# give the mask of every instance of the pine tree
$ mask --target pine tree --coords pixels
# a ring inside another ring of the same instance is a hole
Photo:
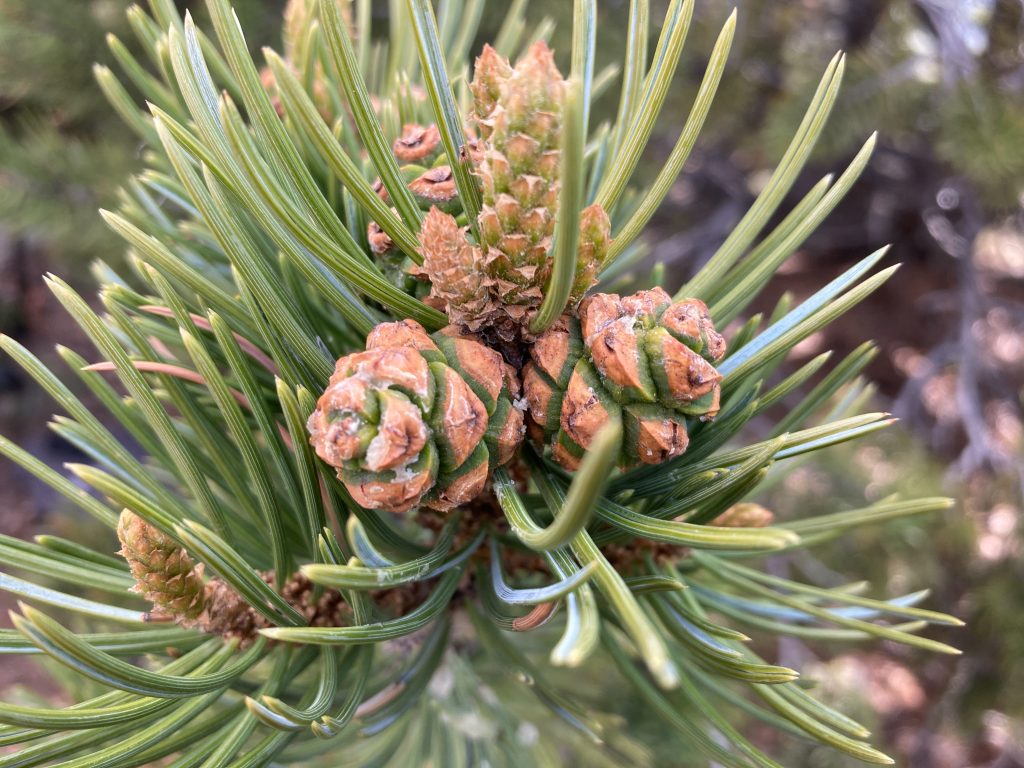
[[[0,451],[97,519],[120,537],[122,559],[55,537],[0,541],[2,562],[32,579],[1,575],[0,587],[24,600],[0,643],[4,653],[42,653],[111,690],[63,710],[0,704],[0,741],[20,746],[0,764],[147,765],[171,757],[173,765],[563,764],[565,743],[587,764],[656,764],[651,722],[687,764],[778,766],[736,726],[736,712],[875,764],[892,761],[867,743],[867,729],[813,699],[795,671],[758,656],[747,636],[892,641],[945,654],[956,650],[919,632],[957,619],[916,606],[925,592],[886,601],[770,575],[764,558],[842,536],[856,527],[947,508],[947,499],[892,500],[812,518],[751,504],[764,480],[786,470],[786,460],[871,434],[892,423],[885,413],[861,413],[863,350],[830,367],[827,353],[788,375],[778,373],[786,353],[877,289],[896,267],[873,272],[886,251],[874,252],[795,308],[784,299],[769,317],[744,315],[753,298],[850,188],[869,160],[873,137],[838,179],[826,178],[780,223],[765,231],[820,135],[844,74],[843,56],[831,60],[794,137],[760,196],[708,263],[672,295],[660,284],[630,295],[613,291],[644,252],[640,234],[685,164],[718,89],[735,29],[735,15],[725,21],[679,139],[650,186],[630,185],[674,76],[694,10],[693,0],[672,0],[648,64],[646,2],[632,2],[622,69],[594,72],[596,3],[576,2],[566,79],[542,91],[500,87],[524,55],[543,58],[516,2],[471,76],[469,51],[484,2],[394,2],[386,44],[370,39],[370,1],[292,2],[285,58],[267,48],[264,69],[252,59],[227,0],[208,0],[212,32],[204,32],[164,0],[131,17],[150,60],[121,62],[148,99],[142,110],[110,69],[96,73],[112,104],[145,143],[147,168],[127,185],[121,207],[102,216],[129,245],[127,271],[100,266],[99,313],[55,275],[47,283],[96,346],[96,360],[61,347],[62,358],[135,443],[122,442],[77,398],[69,384],[8,337],[0,344],[62,407],[51,428],[92,459],[60,475],[5,439]],[[520,301],[524,281],[543,275],[528,311],[496,312],[492,293],[485,320],[450,310],[454,295],[440,281],[496,263],[517,271],[507,290]],[[618,75],[622,84],[616,122],[592,126],[590,106]],[[767,439],[751,438],[749,424],[783,401],[793,406]],[[450,184],[443,211],[416,190],[430,170],[432,182]],[[436,131],[430,169],[405,162]],[[450,270],[420,269],[443,244]],[[481,60],[502,75],[486,88]]]

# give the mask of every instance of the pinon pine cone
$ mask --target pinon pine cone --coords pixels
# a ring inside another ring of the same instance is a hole
[[[574,470],[602,427],[610,418],[622,418],[623,442],[619,461],[620,467],[660,463],[683,453],[689,444],[685,418],[696,416],[708,421],[718,413],[721,376],[712,364],[725,356],[725,340],[715,330],[704,303],[694,298],[674,302],[664,290],[657,288],[625,297],[612,294],[595,294],[581,303],[576,316],[565,315],[536,339],[523,372],[523,385],[533,429],[540,440],[551,445],[554,458],[567,469]]]
[[[539,41],[513,66],[488,45],[478,59],[473,82],[474,108],[472,119],[479,135],[470,150],[482,190],[482,208],[476,224],[481,242],[475,243],[441,204],[425,218],[420,235],[424,274],[431,282],[431,297],[445,308],[453,324],[503,343],[529,338],[528,327],[541,304],[552,270],[551,248],[559,202],[560,143],[565,84],[545,43]],[[602,207],[594,205],[581,212],[577,275],[571,299],[576,302],[592,285],[609,243],[610,222]]]
[[[431,335],[412,319],[378,325],[367,338],[366,351],[348,355],[337,361],[335,372],[308,423],[312,444],[320,457],[334,467],[356,502],[366,508],[401,513],[421,504],[444,511],[469,502],[483,490],[492,468],[509,462],[524,434],[524,417],[514,404],[520,388],[511,368],[494,351],[450,327]]]
[[[133,589],[155,605],[159,615],[177,619],[187,625],[199,617],[205,606],[205,587],[200,573],[185,550],[163,533],[130,511],[124,509],[118,521],[117,534],[122,547],[120,553],[127,561],[136,585]]]

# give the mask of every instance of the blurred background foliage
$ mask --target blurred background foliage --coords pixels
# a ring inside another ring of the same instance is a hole
[[[823,175],[847,163],[871,130],[879,131],[879,150],[851,195],[788,264],[762,301],[767,308],[786,290],[799,297],[886,241],[903,268],[869,303],[801,346],[798,365],[827,348],[844,355],[865,337],[875,338],[882,350],[868,371],[878,384],[875,400],[904,420],[905,428],[863,444],[835,449],[827,461],[803,465],[758,501],[781,512],[806,514],[878,500],[898,491],[917,496],[942,486],[962,502],[943,519],[861,531],[798,561],[779,561],[779,573],[795,568],[829,581],[831,562],[870,574],[883,591],[899,593],[910,579],[934,584],[933,604],[970,622],[969,630],[945,639],[966,650],[959,662],[884,645],[838,655],[821,669],[827,696],[875,727],[885,748],[915,768],[1024,767],[1024,555],[1020,547],[1024,456],[1024,149],[1024,2],[1020,0],[699,0],[682,69],[646,163],[655,172],[683,121],[722,19],[735,4],[740,16],[730,66],[700,144],[649,231],[651,255],[644,272],[660,261],[674,284],[697,269],[741,217],[779,158],[824,65],[838,48],[848,53],[845,84],[825,135],[785,211]],[[48,269],[83,283],[92,259],[116,260],[119,247],[97,216],[138,160],[138,144],[104,100],[92,77],[92,62],[111,62],[108,31],[131,46],[122,0],[0,0],[0,328],[40,354],[76,339],[65,315],[56,311],[39,278]],[[68,459],[40,428],[50,407],[0,362],[0,430],[56,464]],[[17,535],[50,518],[58,503],[0,464],[0,530]],[[234,0],[251,45],[275,44],[281,3],[268,0]],[[609,63],[622,49],[628,0],[600,0],[599,49]],[[551,43],[566,60],[572,2],[532,3],[529,19],[542,31],[556,24]],[[813,664],[819,649],[790,637],[777,648],[780,664]],[[846,766],[841,757],[795,749],[782,759],[786,765]],[[0,687],[15,684],[58,695],[57,688],[19,670],[0,671]],[[616,108],[616,88],[603,98],[608,115]],[[202,2],[180,3],[202,19]],[[374,4],[383,21],[388,3]]]

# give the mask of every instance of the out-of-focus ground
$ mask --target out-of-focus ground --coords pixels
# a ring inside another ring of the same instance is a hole
[[[777,649],[782,663],[820,671],[829,698],[875,727],[881,742],[904,765],[923,768],[1024,767],[1024,554],[1021,550],[1024,447],[1021,407],[1024,385],[1024,12],[1022,0],[744,0],[728,70],[701,142],[649,232],[653,261],[664,262],[671,281],[683,278],[711,255],[763,186],[800,119],[818,78],[835,49],[847,51],[845,84],[827,132],[782,210],[787,210],[826,172],[840,172],[872,130],[879,129],[879,146],[867,171],[848,198],[784,268],[757,308],[769,310],[784,289],[800,299],[882,244],[894,244],[888,259],[904,266],[885,287],[827,331],[803,344],[796,365],[826,348],[844,354],[871,337],[881,350],[867,373],[878,385],[875,404],[900,416],[901,425],[869,442],[836,449],[826,461],[799,466],[773,488],[767,500],[781,517],[847,508],[894,493],[957,496],[960,504],[940,518],[856,533],[797,562],[781,564],[835,584],[863,575],[881,592],[902,593],[930,584],[930,605],[968,620],[969,627],[940,637],[964,649],[961,659],[930,656],[886,645],[818,647],[787,639]],[[90,62],[109,59],[103,33],[110,28],[127,41],[121,1],[0,0],[0,328],[60,369],[53,347],[58,343],[90,351],[39,279],[50,269],[86,287],[92,259],[117,260],[122,248],[95,216],[96,207],[113,204],[118,186],[137,161],[138,145],[118,123],[91,80]],[[0,359],[0,431],[55,466],[81,458],[44,428],[53,406],[9,361]],[[724,0],[698,0],[687,52],[643,172],[655,170],[674,142],[720,26],[731,8]],[[44,531],[91,536],[59,501],[6,462],[0,462],[0,533],[25,537]],[[626,0],[601,0],[598,51],[621,52]],[[31,665],[0,663],[0,690],[15,685],[56,696],[59,689]],[[240,2],[251,42],[269,40],[277,3]],[[784,765],[848,766],[840,757],[779,743]],[[551,13],[563,28],[552,41],[564,59],[572,3],[535,3],[534,20]],[[601,108],[615,110],[614,88]],[[654,19],[664,3],[652,2]]]

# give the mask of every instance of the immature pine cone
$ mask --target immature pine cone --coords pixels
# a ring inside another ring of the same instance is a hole
[[[160,616],[177,620],[185,626],[193,626],[205,607],[205,589],[200,570],[194,566],[187,552],[163,533],[130,511],[124,509],[118,521],[117,534],[122,546],[120,553],[127,561],[136,584],[132,589],[154,604]]]
[[[477,60],[472,88],[474,99],[473,120],[480,135],[471,150],[482,191],[482,209],[477,222],[481,242],[472,244],[450,215],[439,213],[424,221],[420,236],[424,272],[432,283],[432,297],[445,306],[451,321],[473,333],[481,333],[506,343],[529,337],[527,328],[541,304],[552,269],[551,248],[559,201],[560,139],[566,85],[545,42],[538,42],[513,66],[488,45]],[[596,204],[581,212],[577,274],[571,299],[577,302],[593,283],[608,246],[610,223],[604,210]]]
[[[712,364],[725,356],[725,341],[715,330],[704,303],[694,298],[673,303],[666,291],[657,288],[622,298],[614,294],[595,294],[579,305],[578,319],[567,314],[537,338],[523,373],[523,385],[536,438],[551,445],[555,459],[567,469],[574,470],[599,431],[610,418],[622,417],[623,443],[619,461],[620,467],[660,463],[685,452],[688,442],[685,417],[713,418],[718,413],[721,376]]]
[[[430,336],[413,320],[378,325],[367,338],[366,351],[348,355],[337,361],[335,372],[308,423],[312,445],[323,460],[334,467],[357,503],[366,508],[401,513],[422,503],[444,512],[469,501],[482,491],[492,468],[509,462],[524,433],[523,414],[512,404],[520,392],[513,372],[496,352],[450,327]]]

